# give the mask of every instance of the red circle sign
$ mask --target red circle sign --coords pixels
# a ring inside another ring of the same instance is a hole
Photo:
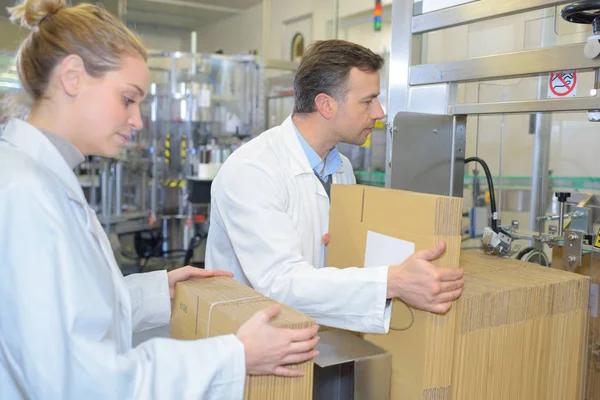
[[[553,94],[559,97],[563,97],[567,96],[573,92],[576,87],[577,83],[577,71],[571,72],[562,72],[556,73],[554,72],[550,74],[549,83],[549,88]]]

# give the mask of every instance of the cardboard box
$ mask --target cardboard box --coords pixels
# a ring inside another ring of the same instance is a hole
[[[439,266],[458,267],[461,241],[462,199],[449,197],[355,185],[333,185],[329,228],[331,239],[328,249],[327,265],[340,268],[364,266],[367,236],[369,231],[400,239],[414,244],[415,251],[427,249],[444,240],[447,245],[447,251],[435,264]],[[455,318],[454,309],[443,316],[409,308],[399,300],[395,300],[392,313],[391,330],[388,335],[364,335],[364,338],[392,353],[392,378],[391,399],[440,399],[449,398],[450,394]]]
[[[582,257],[582,265],[575,270],[574,272],[591,278],[588,326],[588,331],[586,357],[585,383],[584,400],[593,400],[600,399],[600,320],[599,313],[600,263],[600,255],[587,253]],[[552,268],[561,270],[565,270],[563,262],[563,249],[560,247],[554,247],[552,253]]]
[[[257,312],[269,307],[277,302],[228,277],[210,278],[185,281],[177,284],[171,321],[171,337],[176,339],[191,340],[236,333],[241,326]],[[303,371],[304,376],[299,378],[289,378],[273,376],[250,376],[246,377],[245,400],[277,400],[281,399],[308,400],[312,399],[313,385],[313,362],[309,361],[295,366]],[[271,321],[274,326],[296,329],[312,326],[313,320],[305,315],[282,304],[281,313]]]
[[[518,261],[474,253],[460,254],[462,200],[448,197],[358,186],[343,186],[333,185],[329,228],[331,239],[328,249],[327,265],[338,267],[362,266],[365,262],[367,232],[372,231],[414,243],[416,251],[430,247],[445,239],[448,245],[446,253],[435,265],[465,268],[465,290],[462,296],[444,316],[410,309],[400,302],[395,302],[391,327],[410,327],[403,331],[393,329],[386,335],[363,335],[366,339],[392,353],[392,399],[457,400],[508,399],[578,399],[582,389],[581,380],[586,328],[589,281],[580,275],[557,271]]]

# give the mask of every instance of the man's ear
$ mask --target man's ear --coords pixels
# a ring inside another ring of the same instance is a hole
[[[57,72],[61,88],[68,96],[75,97],[79,92],[86,74],[85,65],[81,57],[77,55],[69,55],[61,61],[57,68]]]
[[[315,105],[317,110],[326,120],[330,120],[334,116],[337,111],[338,107],[338,102],[332,97],[324,93],[321,93],[316,96],[315,101]]]

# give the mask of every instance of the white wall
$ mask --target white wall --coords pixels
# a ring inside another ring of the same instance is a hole
[[[363,24],[357,25],[347,29],[341,30],[339,34],[339,38],[362,45],[378,53],[389,52],[391,45],[391,26],[384,23],[380,32],[375,32],[372,22]]]
[[[190,41],[190,33],[185,30],[174,30],[154,27],[142,26],[133,27],[134,31],[140,36],[143,43],[146,47],[152,51],[189,51]]]
[[[540,48],[543,28],[546,32],[546,45],[558,45],[584,41],[588,35],[588,27],[568,24],[540,10],[515,16],[445,30],[428,34],[423,60],[429,63],[442,62],[536,48]],[[467,134],[467,155],[478,155],[488,160],[493,173],[508,176],[530,176],[532,172],[534,136],[529,133],[529,116],[492,116],[469,119]],[[570,114],[554,114],[552,126],[552,148],[550,167],[555,176],[595,176],[597,169],[594,162],[596,155],[600,153],[600,124],[589,123],[584,113]],[[333,0],[313,0],[300,2],[291,0],[272,0],[270,35],[267,58],[286,58],[289,51],[289,43],[284,43],[286,21],[311,14],[312,32],[306,35],[312,40],[332,38],[331,23],[333,12]],[[203,43],[208,51],[221,46],[227,53],[245,52],[250,48],[262,49],[262,6],[258,5],[242,14],[202,29]],[[372,20],[369,16],[375,3],[371,0],[340,0],[339,16],[347,21],[356,20],[360,23],[340,29],[338,37],[358,43],[380,52],[391,47],[391,29],[384,16],[383,31],[377,34],[373,31]],[[489,83],[474,83],[462,86],[460,102],[482,102],[533,99],[537,94],[537,78],[518,80],[508,80]],[[578,96],[586,96],[592,85],[593,78],[590,73],[580,76]],[[432,0],[426,0],[428,8],[437,4]],[[390,4],[392,0],[383,0],[384,5]],[[232,35],[241,28],[242,34]]]
[[[331,23],[334,13],[333,0],[308,0],[304,1],[286,0],[271,0],[271,19],[268,51],[266,58],[286,59],[289,43],[284,43],[282,39],[286,36],[286,26],[290,26],[290,21],[309,16],[312,22],[310,32],[304,32],[305,36],[313,40],[332,38]],[[207,26],[199,31],[199,50],[211,51],[221,47],[227,55],[241,52],[246,53],[248,49],[255,48],[262,52],[262,3],[240,14]],[[356,13],[372,11],[375,3],[371,0],[340,0],[339,13],[340,17],[347,17]],[[391,4],[391,0],[384,0],[383,4]]]
[[[262,47],[262,4],[258,4],[241,13],[207,26],[198,31],[198,51],[203,52],[213,52],[218,49],[222,49],[225,54],[245,54],[254,49],[261,51]]]

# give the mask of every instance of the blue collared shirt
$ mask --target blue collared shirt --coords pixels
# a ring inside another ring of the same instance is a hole
[[[342,160],[339,152],[335,146],[329,153],[328,153],[324,162],[310,145],[306,141],[302,136],[292,120],[292,125],[293,125],[298,138],[311,167],[320,178],[325,182],[329,182],[331,175],[339,171],[342,166]]]

